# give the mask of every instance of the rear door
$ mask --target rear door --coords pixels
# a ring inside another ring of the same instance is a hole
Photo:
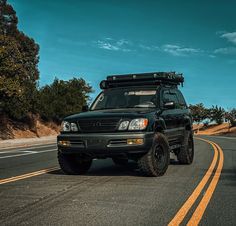
[[[169,141],[179,141],[181,138],[183,134],[183,124],[182,120],[183,114],[178,97],[176,89],[164,89],[162,94],[162,98],[163,102],[162,104],[163,106],[165,102],[172,102],[172,100],[175,104],[175,108],[173,109],[164,109],[161,116],[164,118],[166,125],[166,132]]]
[[[178,99],[179,101],[180,108],[182,112],[182,119],[181,121],[182,127],[186,128],[186,126],[191,126],[192,122],[192,118],[190,112],[190,110],[189,110],[185,100],[180,90],[176,90]]]

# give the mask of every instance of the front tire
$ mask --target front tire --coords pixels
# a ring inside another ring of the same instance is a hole
[[[168,142],[166,138],[163,134],[157,132],[154,138],[153,144],[150,150],[143,156],[139,159],[138,160],[138,165],[142,174],[142,175],[155,177],[162,176],[166,171],[168,167],[170,160],[170,151]]]
[[[193,136],[191,131],[186,131],[186,132],[182,146],[179,151],[177,155],[177,158],[180,164],[191,164],[193,162],[194,154],[194,147]]]
[[[80,157],[74,154],[64,154],[59,151],[58,152],[58,161],[60,166],[62,170],[65,174],[74,175],[81,175],[87,173],[87,172],[90,168],[92,163],[92,160],[91,159],[87,159],[79,158]]]

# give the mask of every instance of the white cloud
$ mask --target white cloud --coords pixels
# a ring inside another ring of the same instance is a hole
[[[223,54],[228,55],[228,54],[232,55],[236,54],[236,47],[226,47],[224,48],[219,48],[214,50],[214,53],[217,54]]]
[[[116,40],[115,40],[111,38],[106,38],[103,40],[98,40],[97,42],[97,46],[102,49],[113,51],[119,51],[128,52],[132,50],[129,48],[130,44],[130,42],[124,39]]]
[[[207,56],[211,57],[209,58],[216,58],[216,55],[211,54]]]
[[[119,46],[129,45],[130,43],[130,42],[124,39],[121,39],[119,40],[115,43]]]
[[[186,56],[190,54],[194,54],[202,52],[202,50],[193,48],[185,47],[177,46],[179,45],[165,44],[167,45],[163,45],[162,48],[163,51],[168,53],[174,56]]]
[[[195,54],[203,52],[202,50],[193,48],[185,47],[177,45],[169,44],[162,45],[161,47],[152,45],[153,46],[151,46],[140,44],[139,47],[145,50],[152,51],[156,51],[165,52],[170,54],[174,56],[186,56],[191,54]]]
[[[187,47],[176,45],[170,44],[166,44],[160,47],[155,45],[148,45],[140,43],[133,44],[133,43],[125,39],[122,39],[116,40],[112,38],[104,38],[95,42],[98,48],[111,51],[120,51],[125,52],[136,51],[134,47],[148,51],[154,51],[165,52],[170,54],[174,56],[186,56],[194,54],[197,54],[205,52],[205,51],[198,49]]]
[[[152,51],[160,50],[161,49],[157,46],[155,46],[151,45],[151,46],[140,44],[139,47],[145,50]]]
[[[103,49],[116,51],[120,50],[120,48],[116,46],[109,43],[110,42],[100,41],[100,39],[97,43],[99,48]]]
[[[234,44],[236,44],[236,32],[233,32],[229,33],[225,33],[220,36],[221,38],[225,38],[226,39],[230,42]]]

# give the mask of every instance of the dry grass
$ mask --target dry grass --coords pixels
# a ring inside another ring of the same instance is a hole
[[[48,136],[57,135],[59,132],[59,127],[52,123],[44,123],[41,121],[36,121],[36,129],[33,130],[33,131],[29,129],[22,130],[20,129],[13,129],[12,131],[14,138],[30,138],[37,137]]]
[[[193,127],[197,134],[202,135],[231,135],[236,136],[236,127],[230,127],[228,123],[224,123],[220,125],[215,125],[215,124],[207,126],[206,127],[202,124],[198,125],[194,125]],[[199,131],[196,130],[199,128]]]
[[[37,118],[35,120],[32,127],[32,124],[31,126],[26,123],[13,121],[5,117],[6,118],[1,118],[2,123],[0,125],[0,140],[10,139],[19,138],[32,138],[46,136],[50,136],[57,135],[59,132],[60,128],[61,127],[56,124],[51,122],[45,122]]]

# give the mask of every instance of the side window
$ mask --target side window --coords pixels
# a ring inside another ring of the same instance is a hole
[[[176,106],[176,108],[179,108],[179,103],[176,92],[168,90],[164,90],[163,95],[163,102],[174,102]]]
[[[186,107],[187,109],[187,105],[185,100],[182,94],[179,90],[177,90],[177,94],[179,101],[180,107],[185,109]]]

